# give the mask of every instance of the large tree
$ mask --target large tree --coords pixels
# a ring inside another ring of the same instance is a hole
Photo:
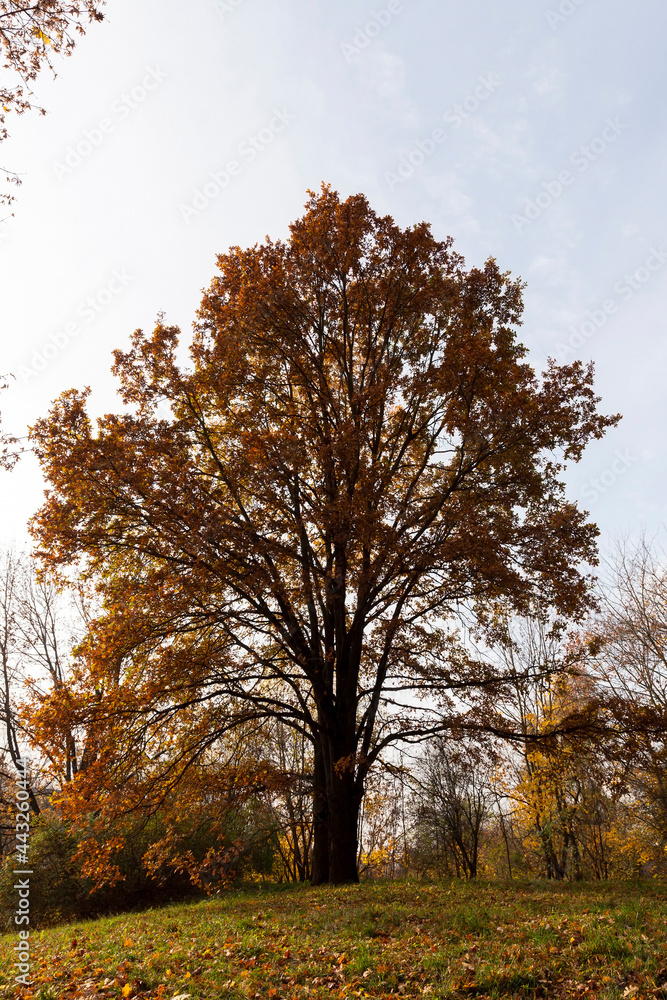
[[[98,719],[98,760],[132,770],[132,741],[150,756],[150,734],[161,734],[152,762],[157,770],[168,757],[163,736],[171,718],[179,763],[205,750],[220,729],[270,716],[306,735],[314,748],[314,882],[357,879],[357,820],[368,770],[387,748],[444,730],[460,710],[462,693],[488,692],[497,675],[458,645],[452,621],[462,607],[490,631],[500,613],[551,607],[564,616],[582,615],[589,604],[583,562],[594,563],[596,528],[564,495],[561,469],[618,418],[598,415],[590,366],[554,364],[538,380],[514,334],[522,313],[521,284],[499,270],[494,260],[468,271],[449,240],[436,241],[426,223],[400,230],[390,217],[377,217],[361,194],[343,201],[325,185],[286,239],[223,253],[198,315],[188,369],[177,361],[178,330],[159,321],[151,337],[136,331],[130,350],[114,355],[125,408],[93,423],[86,411],[86,391],[67,391],[33,430],[35,446],[50,487],[33,526],[44,556],[53,566],[80,564],[99,586],[106,607],[81,653],[80,700],[88,728]]]

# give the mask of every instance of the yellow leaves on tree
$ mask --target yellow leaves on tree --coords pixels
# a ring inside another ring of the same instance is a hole
[[[550,365],[539,379],[514,334],[521,315],[521,287],[492,261],[468,270],[449,240],[435,241],[426,223],[400,230],[390,217],[377,217],[361,194],[343,201],[327,186],[309,198],[305,215],[290,227],[290,239],[220,254],[217,274],[201,304],[188,371],[177,364],[178,330],[159,321],[151,337],[138,330],[128,352],[117,351],[115,369],[126,410],[103,417],[95,429],[86,412],[86,392],[66,391],[32,433],[49,487],[49,497],[33,526],[49,564],[83,564],[102,595],[104,609],[85,647],[80,697],[100,733],[99,762],[109,753],[108,731],[129,751],[107,759],[116,783],[132,790],[143,739],[165,743],[159,760],[194,761],[220,735],[262,718],[294,730],[313,747],[314,882],[357,879],[357,821],[368,771],[387,747],[449,726],[460,704],[453,692],[491,690],[490,668],[460,651],[452,621],[462,602],[477,613],[481,628],[492,629],[498,604],[518,610],[554,605],[562,615],[581,615],[587,607],[587,580],[576,567],[595,558],[596,529],[564,495],[560,475],[565,462],[578,460],[588,439],[600,437],[617,418],[598,415],[590,367]],[[172,418],[157,415],[165,401]]]

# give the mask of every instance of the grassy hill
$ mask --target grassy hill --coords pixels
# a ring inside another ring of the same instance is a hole
[[[643,1000],[667,995],[667,888],[655,883],[536,884],[520,883],[423,883],[398,881],[337,888],[261,887],[232,892],[210,900],[64,926],[31,933],[31,988],[26,990],[14,984],[13,934],[0,938],[0,996],[50,998],[100,997],[175,998],[295,998],[396,997],[622,997]]]

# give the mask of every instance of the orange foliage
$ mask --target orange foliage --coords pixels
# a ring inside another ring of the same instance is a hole
[[[178,330],[159,321],[151,337],[137,330],[129,352],[116,351],[115,369],[126,408],[93,424],[86,411],[87,391],[66,391],[31,432],[50,490],[33,527],[47,566],[80,565],[98,588],[105,608],[82,648],[72,708],[88,737],[88,775],[76,783],[128,802],[142,789],[145,740],[151,766],[178,779],[221,735],[267,717],[298,731],[312,745],[314,781],[314,882],[357,878],[357,819],[368,772],[385,747],[447,727],[457,712],[457,692],[489,691],[494,672],[461,652],[449,620],[462,603],[475,609],[483,626],[493,629],[497,603],[520,610],[553,604],[562,615],[581,615],[588,605],[587,580],[576,567],[595,558],[596,529],[564,495],[559,477],[565,461],[578,460],[585,445],[618,419],[597,414],[590,366],[550,364],[538,380],[514,334],[521,315],[521,287],[492,261],[468,271],[448,240],[436,242],[426,223],[400,230],[389,217],[377,217],[361,194],[343,201],[325,185],[287,239],[219,255],[219,272],[202,301],[187,371],[177,364]],[[42,716],[56,729],[65,703],[56,696]]]

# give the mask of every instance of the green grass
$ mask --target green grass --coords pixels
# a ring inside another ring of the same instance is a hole
[[[80,997],[172,998],[183,995],[210,1000],[276,998],[290,1000],[355,997],[402,998],[600,997],[645,1000],[667,996],[667,888],[654,882],[569,884],[537,883],[426,883],[399,881],[338,888],[260,887],[225,894],[210,900],[63,926],[31,934],[31,988],[26,990],[15,985],[11,934],[0,937],[0,996],[51,1000]]]

